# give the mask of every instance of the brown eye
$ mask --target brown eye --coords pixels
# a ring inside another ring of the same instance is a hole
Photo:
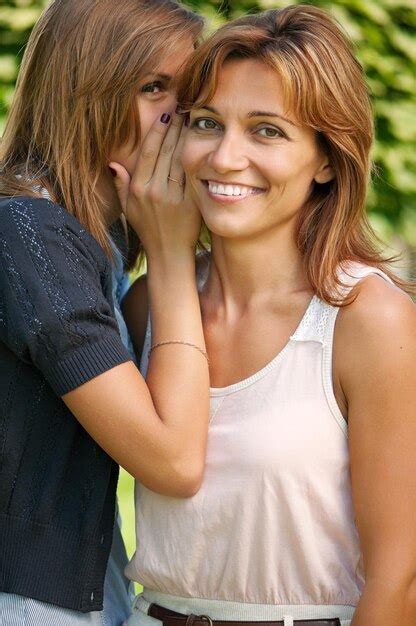
[[[192,127],[201,130],[215,130],[219,128],[220,128],[217,122],[209,118],[198,118],[193,122]]]
[[[285,136],[283,132],[279,129],[272,126],[267,126],[261,128],[257,131],[262,137],[271,138],[283,137]]]

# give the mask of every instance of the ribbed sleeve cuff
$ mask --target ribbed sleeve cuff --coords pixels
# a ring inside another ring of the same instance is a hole
[[[118,335],[109,335],[102,338],[97,342],[79,347],[71,356],[61,361],[56,362],[48,372],[43,372],[52,388],[57,395],[61,396],[78,387],[99,375],[122,363],[133,360],[131,355],[123,345]]]

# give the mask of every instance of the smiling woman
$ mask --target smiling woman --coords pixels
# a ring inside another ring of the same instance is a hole
[[[289,224],[295,219],[300,208],[309,194],[312,183],[322,184],[330,181],[334,173],[328,162],[328,157],[316,141],[314,130],[287,118],[281,80],[277,79],[275,71],[257,59],[228,60],[221,69],[214,95],[209,105],[191,109],[190,126],[182,158],[192,192],[196,195],[205,222],[210,230],[217,235],[240,238],[253,237],[281,223]],[[258,109],[260,92],[262,109]],[[206,195],[200,193],[200,189],[206,189]],[[210,112],[212,117],[203,117]]]
[[[234,80],[233,88],[226,91],[228,113],[235,104],[253,130],[257,123],[256,136],[271,139],[257,150],[260,159],[270,158],[269,152],[280,157],[278,168],[286,167],[282,162],[298,148],[297,136],[301,133],[330,165],[315,181],[298,217],[296,231],[298,246],[307,261],[308,278],[318,294],[329,301],[336,301],[340,261],[349,256],[382,269],[400,286],[412,289],[411,285],[391,274],[374,244],[374,235],[365,215],[365,203],[371,168],[370,149],[373,139],[373,117],[367,84],[363,80],[361,66],[353,55],[351,44],[321,9],[290,8],[279,12],[279,26],[266,22],[265,14],[236,20],[218,31],[193,57],[181,86],[179,97],[184,109],[190,109],[194,119],[201,108],[213,114],[210,132],[220,131],[221,125],[216,113],[226,115],[227,111],[216,111],[214,100],[222,96],[228,79]],[[221,140],[221,150],[230,143],[240,158],[244,158],[238,142],[230,139],[236,128],[229,127]],[[295,15],[300,21],[305,20],[305,29],[301,28],[297,34],[289,30]],[[237,72],[226,68],[234,61],[247,59],[247,64],[240,63]],[[246,77],[245,85],[237,79],[240,72]],[[205,121],[198,121],[199,131],[208,132],[200,126]],[[336,178],[330,173],[337,164]],[[232,38],[235,33],[238,45]]]
[[[341,28],[328,14],[311,6],[297,5],[239,19],[224,26],[199,48],[191,58],[179,89],[179,100],[190,116],[182,157],[189,194],[199,208],[211,234],[211,254],[202,259],[198,282],[204,332],[210,362],[211,408],[206,469],[201,490],[188,502],[172,501],[137,485],[136,515],[139,544],[127,574],[145,586],[129,625],[152,626],[155,619],[182,626],[256,625],[259,621],[278,626],[346,626],[415,625],[416,545],[414,526],[416,503],[416,422],[415,405],[416,311],[411,299],[398,287],[415,287],[400,281],[376,248],[364,211],[369,172],[373,125],[369,96],[363,73]],[[146,369],[147,339],[141,366]]]

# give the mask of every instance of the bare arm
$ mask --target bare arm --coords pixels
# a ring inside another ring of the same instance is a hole
[[[141,275],[131,286],[128,291],[122,302],[122,310],[134,348],[138,364],[142,356],[149,316],[149,299],[147,281],[147,275]],[[204,271],[204,266],[207,261],[203,255],[197,255],[196,260],[196,266],[197,276],[199,271]]]
[[[209,379],[207,361],[201,353],[189,346],[173,344],[156,349],[151,356],[146,383],[132,362],[118,366],[65,395],[63,399],[73,413],[91,435],[112,457],[150,489],[169,495],[186,496],[194,494],[200,486],[204,465],[209,409]],[[169,132],[157,121],[143,146],[136,171],[131,180],[124,168],[112,163],[118,174],[116,181],[120,197],[129,221],[137,231],[145,247],[148,260],[148,289],[154,341],[183,340],[205,349],[198,295],[195,280],[195,245],[199,232],[200,218],[196,209],[185,200],[181,186],[167,180],[169,173],[179,181],[182,177],[179,161],[181,123],[179,116],[174,116]]]
[[[193,495],[199,487],[203,472],[208,414],[208,368],[204,357],[197,351],[185,346],[172,345],[155,351],[150,360],[147,384],[132,363],[123,364],[97,377],[66,395],[63,399],[73,413],[91,435],[117,462],[149,488],[168,495],[181,496]],[[199,303],[191,283],[195,273],[191,270],[187,277],[184,267],[182,272],[176,271],[174,279],[165,273],[165,283],[160,285],[161,295],[169,313],[159,326],[161,332],[166,332],[166,336],[180,336],[197,345],[204,346],[202,330],[198,328]],[[180,287],[181,301],[176,297]]]
[[[342,350],[342,357],[339,361],[339,376],[347,401],[353,498],[365,569],[365,587],[351,626],[413,626],[416,622],[416,404],[415,396],[416,382],[416,313],[414,304],[403,294],[376,277],[370,277],[359,286],[357,300],[341,312],[337,323],[338,343]]]

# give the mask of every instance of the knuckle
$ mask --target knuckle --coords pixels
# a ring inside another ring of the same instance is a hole
[[[131,186],[131,190],[133,195],[137,198],[140,198],[144,196],[145,190],[144,185],[139,181],[134,181]]]
[[[159,188],[157,187],[150,187],[149,189],[148,196],[150,201],[154,204],[159,204],[163,202],[163,194]]]

